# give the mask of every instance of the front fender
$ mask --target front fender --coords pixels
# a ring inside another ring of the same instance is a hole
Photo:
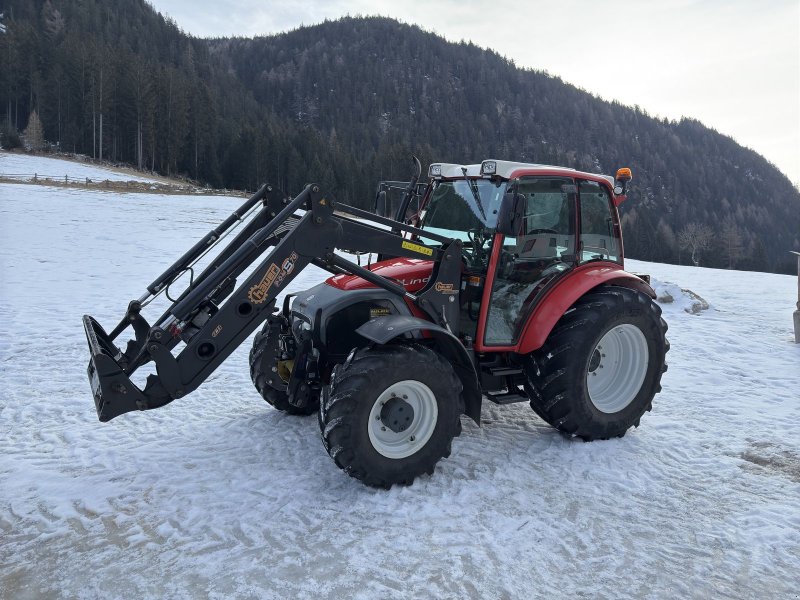
[[[539,303],[537,308],[532,312],[523,331],[516,351],[521,354],[526,354],[541,347],[560,318],[578,299],[591,290],[602,285],[612,285],[631,288],[655,298],[656,294],[652,287],[639,277],[625,271],[618,265],[611,263],[606,263],[601,265],[595,264],[579,267],[557,283]]]
[[[459,339],[448,330],[426,320],[410,316],[396,315],[390,315],[372,319],[357,329],[358,334],[376,343],[383,345],[407,333],[418,331],[426,331],[434,339],[437,349],[452,365],[463,386],[462,393],[465,405],[465,413],[479,425],[482,400],[482,394],[477,374],[468,352]]]

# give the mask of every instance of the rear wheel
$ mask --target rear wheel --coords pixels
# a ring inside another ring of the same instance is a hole
[[[249,357],[250,370],[251,378],[256,388],[266,402],[278,410],[295,415],[310,415],[317,411],[319,406],[319,398],[317,394],[311,392],[304,397],[300,406],[290,403],[288,393],[288,384],[293,365],[291,360],[281,360],[281,352],[279,346],[279,338],[281,331],[281,320],[271,318],[265,324],[261,332],[256,334]]]
[[[665,355],[670,346],[665,336],[667,328],[659,307],[646,294],[626,288],[608,286],[588,292],[560,319],[542,348],[528,356],[525,362],[526,386],[534,411],[548,423],[565,433],[589,440],[622,437],[630,427],[639,425],[641,416],[652,408],[653,397],[661,390],[660,381],[662,373],[666,370]]]
[[[417,345],[390,345],[355,350],[332,374],[330,386],[323,396],[319,422],[325,447],[338,466],[354,477],[371,486],[387,488],[394,484],[411,484],[416,477],[424,473],[432,474],[437,462],[450,454],[452,439],[461,433],[460,415],[463,411],[462,386],[451,365],[433,350]]]

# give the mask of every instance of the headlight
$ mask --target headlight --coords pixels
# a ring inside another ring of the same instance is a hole
[[[429,168],[429,177],[433,178],[436,177],[441,177],[442,173],[442,168],[441,164],[431,164]]]
[[[481,166],[481,175],[492,175],[496,173],[497,166],[495,161],[484,161]]]

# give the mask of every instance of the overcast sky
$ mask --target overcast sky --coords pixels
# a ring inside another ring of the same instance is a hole
[[[693,117],[764,155],[797,185],[800,181],[800,0],[541,0],[515,1],[345,0],[332,1],[316,0],[149,0],[156,10],[172,17],[185,32],[201,37],[267,35],[348,15],[382,15],[413,23],[453,41],[468,40],[501,53],[520,66],[544,70],[601,97],[638,105],[652,115],[670,118]]]

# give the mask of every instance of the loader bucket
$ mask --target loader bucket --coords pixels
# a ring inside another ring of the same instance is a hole
[[[90,359],[87,371],[99,420],[105,422],[121,414],[134,410],[143,410],[147,407],[145,395],[135,386],[117,361],[123,355],[96,320],[90,316],[84,314],[83,322],[90,351]]]

